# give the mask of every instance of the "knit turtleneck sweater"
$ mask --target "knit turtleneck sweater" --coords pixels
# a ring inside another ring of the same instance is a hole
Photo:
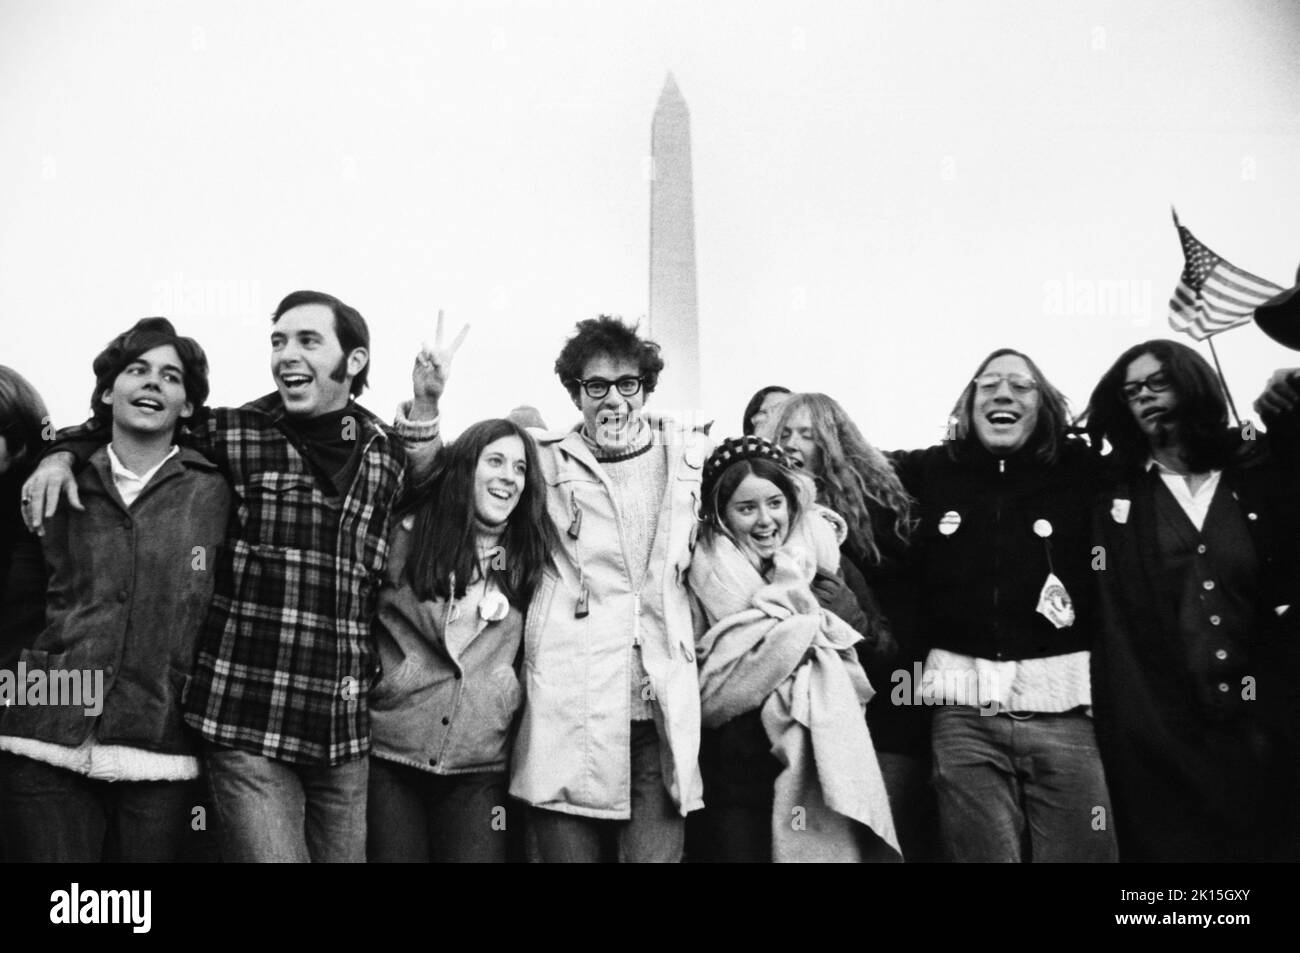
[[[609,483],[635,591],[641,592],[647,581],[651,553],[656,535],[659,512],[667,485],[668,456],[655,448],[651,428],[642,421],[637,433],[625,447],[603,447],[593,441],[584,428],[582,437],[595,456]],[[648,682],[638,645],[632,655],[631,674],[631,718],[635,721],[652,719],[653,715],[646,689]],[[642,616],[641,638],[661,638],[663,634],[648,630],[649,618]]]

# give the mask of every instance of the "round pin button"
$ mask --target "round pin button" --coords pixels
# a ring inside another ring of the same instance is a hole
[[[1047,538],[1051,536],[1053,532],[1052,524],[1047,519],[1037,519],[1033,525],[1033,530],[1036,535],[1042,538]]]
[[[946,536],[954,534],[960,526],[961,521],[961,517],[959,513],[955,511],[948,511],[942,517],[939,522],[938,527],[940,533]]]

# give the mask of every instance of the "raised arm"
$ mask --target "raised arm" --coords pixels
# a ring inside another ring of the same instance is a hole
[[[444,344],[444,314],[440,308],[435,329],[435,342],[433,347],[424,346],[415,359],[412,373],[413,399],[399,408],[394,425],[405,446],[407,457],[407,485],[417,487],[431,475],[437,454],[443,444],[440,438],[440,401],[445,389],[452,361],[468,334],[469,324],[464,326],[449,345]]]

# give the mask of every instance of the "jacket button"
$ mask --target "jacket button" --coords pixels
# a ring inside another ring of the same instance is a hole
[[[1198,545],[1196,550],[1198,554],[1204,554],[1208,551],[1206,545],[1202,543]]]
[[[436,766],[437,764],[437,759],[435,758],[431,758],[428,762],[430,766]]]
[[[449,717],[444,716],[441,720],[441,722],[444,726],[449,725],[450,721]]]
[[[1215,589],[1215,584],[1213,580],[1207,580],[1203,582],[1203,588],[1208,591]]]
[[[1221,682],[1218,686],[1218,690],[1222,693],[1226,693],[1230,690],[1230,686],[1225,682]]]
[[[1221,648],[1215,651],[1215,658],[1221,661],[1224,660],[1229,656],[1226,650]]]
[[[114,666],[110,665],[107,665],[104,670],[106,675],[112,676],[114,672]]]
[[[127,590],[124,589],[119,591],[117,598],[120,603],[125,603],[129,597],[129,594]]]
[[[458,671],[454,673],[454,678],[459,681],[462,677],[462,676],[461,672]]]
[[[132,522],[130,519],[126,519],[123,521],[122,528],[125,530],[130,530],[132,526]]]
[[[1252,521],[1256,521],[1258,518],[1257,514],[1253,512],[1247,513],[1247,518]]]
[[[1209,620],[1212,626],[1217,626],[1221,624],[1221,617],[1216,614],[1210,616]]]

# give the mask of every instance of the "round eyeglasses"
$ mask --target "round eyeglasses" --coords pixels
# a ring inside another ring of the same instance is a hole
[[[620,396],[627,397],[635,396],[642,388],[643,378],[638,376],[626,376],[613,381],[601,378],[595,378],[577,381],[588,397],[597,400],[604,398],[612,386]]]
[[[1005,380],[1014,394],[1023,396],[1035,390],[1038,386],[1036,381],[1031,377],[1018,373],[1013,372],[1008,374],[991,373],[982,375],[972,380],[980,393],[989,394],[995,393],[1001,384]]]

